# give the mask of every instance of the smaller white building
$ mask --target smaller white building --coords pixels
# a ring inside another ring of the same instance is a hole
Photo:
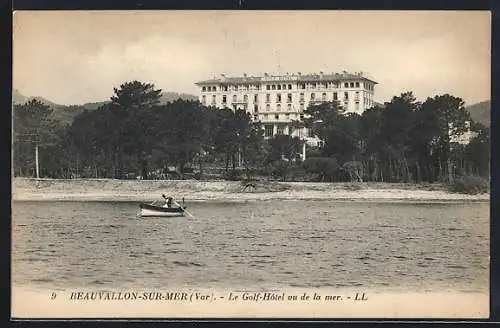
[[[450,140],[451,142],[455,142],[460,144],[465,145],[469,144],[470,142],[477,134],[476,132],[471,131],[470,121],[465,121],[466,127],[466,131],[463,133],[459,135],[455,135],[453,126],[450,122],[449,127],[449,132]]]

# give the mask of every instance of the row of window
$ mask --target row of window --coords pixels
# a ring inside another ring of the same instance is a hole
[[[218,88],[217,90],[217,86],[202,86],[202,92],[214,92],[218,90],[222,91],[255,90],[260,90],[260,85],[240,85],[242,86],[234,85],[229,88],[226,84]],[[298,89],[308,89],[337,88],[341,87],[339,83],[329,82],[323,83],[308,83],[310,84],[302,83],[298,84]],[[292,90],[292,84],[267,84],[265,87],[266,90]],[[360,88],[360,82],[344,82],[344,88]],[[373,91],[373,83],[364,83],[365,89]]]
[[[323,82],[321,83],[301,83],[297,85],[299,89],[312,89],[319,88],[317,89],[326,88],[339,88],[341,83],[333,82]],[[271,85],[266,85],[266,90],[283,90],[287,89],[292,90],[292,84],[273,84]],[[344,82],[344,88],[360,88],[360,82]],[[370,85],[369,83],[365,83],[365,88],[366,86],[367,90]]]
[[[360,108],[360,104],[359,99],[356,99],[354,103],[354,108],[357,112]],[[365,100],[365,107],[367,108],[373,106],[373,101],[367,100]],[[305,104],[303,103],[299,103],[299,108],[300,112],[305,110]],[[259,111],[259,107],[256,103],[254,106],[254,113],[258,113]],[[279,102],[276,106],[276,111],[281,111],[282,107],[280,103]],[[349,104],[349,103],[346,98],[343,103],[343,107],[347,108]],[[288,102],[287,107],[287,111],[292,111],[292,104]],[[270,103],[266,103],[266,111],[271,111],[271,107]],[[216,102],[215,98],[213,98],[211,104],[215,106]],[[203,99],[203,104],[206,105],[206,100],[204,96]]]
[[[276,103],[280,103],[284,100],[281,94],[276,94],[275,101]],[[293,98],[291,93],[288,93],[285,100],[289,103],[291,103]],[[345,102],[349,100],[349,92],[344,92],[343,98]],[[266,93],[265,102],[267,103],[271,102],[271,95]],[[321,97],[321,101],[327,101],[327,93],[322,93]],[[360,92],[356,90],[354,100],[359,101]],[[312,101],[316,100],[316,94],[311,92],[310,96],[310,100]],[[305,101],[305,97],[304,93],[300,93],[299,98],[301,102]],[[334,91],[333,96],[333,100],[339,100],[338,93]],[[227,103],[227,95],[222,95],[222,103]],[[248,104],[248,95],[243,95],[243,102]],[[258,94],[255,94],[253,99],[254,103],[258,102]],[[233,95],[233,103],[237,102],[237,95]],[[206,102],[206,97],[204,94],[202,97],[204,105]],[[215,102],[216,98],[216,95],[212,95],[212,102]],[[367,98],[364,98],[366,102]]]
[[[234,85],[230,87],[226,85],[221,85],[218,90],[217,86],[203,86],[202,88],[202,92],[214,92],[219,90],[220,91],[236,91],[241,90],[239,91],[246,90],[244,91],[253,90],[260,90],[260,85],[241,85],[243,86]]]

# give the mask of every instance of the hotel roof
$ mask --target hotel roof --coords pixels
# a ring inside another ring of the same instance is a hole
[[[346,72],[342,73],[332,73],[300,74],[302,73],[279,75],[270,75],[266,74],[263,76],[248,76],[246,75],[238,77],[228,77],[223,74],[222,73],[220,78],[214,78],[194,83],[197,85],[216,84],[242,84],[283,82],[300,82],[341,81],[366,80],[378,84],[377,82],[365,76],[361,72],[353,74]]]

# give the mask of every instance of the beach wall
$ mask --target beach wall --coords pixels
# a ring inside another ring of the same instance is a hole
[[[41,200],[96,201],[150,201],[160,198],[162,193],[173,196],[178,199],[183,197],[190,201],[218,200],[225,201],[278,200],[352,200],[395,201],[451,201],[464,200],[487,201],[491,198],[489,194],[469,195],[448,192],[444,186],[439,184],[401,184],[379,183],[321,183],[299,182],[257,182],[252,186],[245,188],[245,184],[239,181],[207,181],[185,180],[125,180],[103,179],[42,179],[14,178],[12,184],[12,200]]]

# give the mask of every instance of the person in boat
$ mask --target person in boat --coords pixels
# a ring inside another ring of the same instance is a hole
[[[165,203],[169,209],[170,208],[172,207],[173,198],[171,197],[166,197],[165,194],[162,194],[162,196],[165,200]]]

